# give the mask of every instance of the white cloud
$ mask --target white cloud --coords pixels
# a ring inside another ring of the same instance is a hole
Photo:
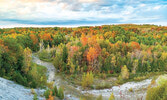
[[[87,3],[98,2],[100,0],[79,0],[79,2],[83,3]]]
[[[157,10],[161,8],[161,6],[156,6],[152,9]]]
[[[155,9],[157,11],[163,8],[167,8],[167,6],[162,6],[161,4],[157,4],[153,5],[153,4],[140,3],[139,1],[136,3],[132,0],[129,2],[126,0],[123,3],[123,0],[116,1],[114,0],[0,0],[0,20],[5,19],[14,19],[18,20],[35,21],[39,22],[56,21],[68,21],[72,20],[91,21],[99,21],[109,19],[121,19],[117,22],[119,22],[138,21],[142,21],[141,19],[143,19],[143,21],[151,20],[160,18],[159,16],[155,16],[156,14],[162,16],[165,14],[156,12],[155,14],[150,16],[149,14],[150,14],[154,13]]]

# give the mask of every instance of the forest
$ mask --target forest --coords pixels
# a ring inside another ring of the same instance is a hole
[[[111,85],[105,84],[104,86],[100,86],[95,82],[112,77],[117,78],[113,85],[119,85],[131,81],[140,81],[151,77],[155,75],[159,75],[163,74],[167,72],[167,27],[165,26],[149,25],[121,24],[119,25],[113,25],[91,26],[85,26],[70,28],[61,27],[39,28],[32,28],[34,27],[26,28],[8,28],[0,29],[0,77],[2,77],[16,82],[17,83],[30,88],[46,88],[48,84],[46,75],[47,69],[43,66],[36,64],[32,62],[32,56],[37,55],[40,59],[44,61],[53,63],[54,67],[56,68],[59,75],[64,76],[65,80],[73,84],[80,86],[84,89],[102,89],[111,87]],[[150,88],[148,92],[153,90],[157,91],[161,90],[161,92],[155,92],[155,94],[165,94],[160,97],[155,97],[159,95],[154,95],[151,97],[152,94],[148,93],[147,100],[166,100],[167,96],[165,91],[167,90],[165,83],[162,87],[156,88]],[[58,95],[62,100],[64,97],[64,95],[57,93],[57,94],[48,91],[45,94],[49,100],[53,100],[52,96],[48,96],[53,94],[53,96]],[[52,87],[52,91],[58,91],[56,87]],[[114,100],[113,94],[111,94],[110,100]],[[60,88],[60,92],[64,91]]]

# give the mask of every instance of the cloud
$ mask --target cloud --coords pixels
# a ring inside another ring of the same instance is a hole
[[[7,24],[11,23],[12,24],[16,23],[21,24],[48,24],[46,25],[52,24],[50,25],[59,24],[88,24],[93,23],[97,24],[102,23],[134,23],[138,22],[142,23],[159,22],[166,22],[167,20],[166,15],[167,6],[167,2],[163,0],[148,0],[150,1],[143,0],[137,0],[139,1],[133,0],[0,0],[0,18],[1,23],[0,24],[4,24],[4,22],[7,22]]]
[[[152,9],[157,10],[161,8],[161,6],[156,6]]]
[[[100,0],[79,0],[79,2],[86,3],[98,2]]]

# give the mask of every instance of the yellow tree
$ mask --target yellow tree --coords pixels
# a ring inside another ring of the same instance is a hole
[[[129,71],[126,65],[125,64],[123,68],[122,66],[121,73],[121,77],[124,79],[129,79]]]
[[[24,61],[22,70],[25,74],[26,73],[29,71],[31,64],[32,56],[31,58],[32,54],[32,52],[28,47],[26,48],[25,48],[23,53],[24,57]]]

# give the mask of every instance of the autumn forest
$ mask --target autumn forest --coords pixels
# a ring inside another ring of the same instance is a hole
[[[91,26],[85,26],[70,28],[61,27],[45,28],[8,28],[0,29],[0,77],[13,81],[28,88],[41,88],[47,90],[43,93],[43,97],[49,100],[53,100],[57,98],[61,100],[72,100],[70,99],[65,99],[67,94],[65,86],[57,86],[52,82],[48,82],[47,69],[44,65],[40,65],[33,62],[34,57],[39,57],[40,60],[46,62],[53,64],[56,71],[56,76],[62,77],[63,80],[74,86],[80,87],[82,90],[86,90],[88,91],[93,89],[95,90],[106,89],[110,88],[114,86],[119,86],[128,82],[139,82],[148,79],[152,78],[151,84],[148,87],[145,92],[147,91],[146,100],[167,100],[167,84],[162,84],[157,87],[155,85],[156,77],[163,74],[167,73],[167,27],[163,26],[151,25],[119,24],[121,25],[113,25]],[[97,96],[93,96],[93,99],[88,99],[89,96],[79,96],[79,100],[102,100],[103,96],[101,95]],[[118,97],[113,92],[106,100],[127,100],[122,98],[120,99],[115,99]],[[36,93],[34,93],[34,100],[37,100],[39,95]],[[129,89],[129,91],[133,92],[133,89]],[[101,82],[104,82],[103,86]]]

